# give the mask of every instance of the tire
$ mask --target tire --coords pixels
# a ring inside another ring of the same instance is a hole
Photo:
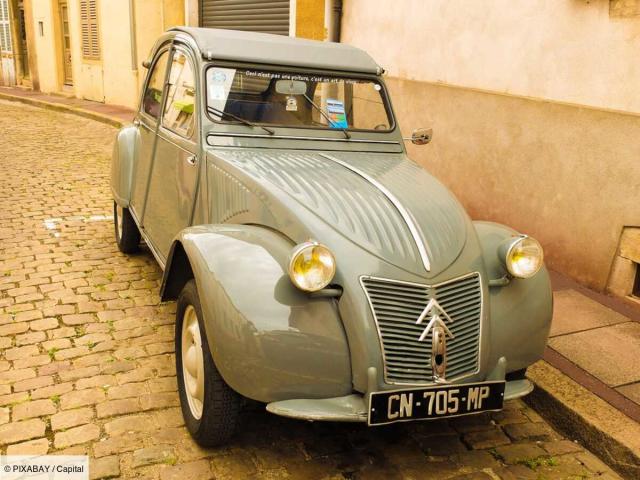
[[[195,282],[192,278],[185,286],[179,296],[177,303],[175,336],[176,364],[177,380],[182,412],[186,427],[196,442],[203,447],[211,447],[225,444],[235,433],[238,423],[242,397],[228,386],[217,370],[208,346],[201,307]],[[183,360],[183,349],[190,346],[195,349],[190,354],[188,349]],[[192,362],[191,367],[183,365],[185,359]],[[195,328],[196,324],[198,328],[197,335],[193,335]],[[197,375],[191,375],[195,370]]]
[[[114,201],[114,223],[116,242],[118,247],[121,252],[126,254],[138,251],[141,237],[140,232],[128,208],[121,207]]]

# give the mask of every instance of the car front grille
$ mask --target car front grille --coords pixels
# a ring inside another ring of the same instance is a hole
[[[447,363],[446,378],[450,380],[472,374],[478,370],[481,320],[482,310],[482,292],[480,275],[476,273],[463,277],[431,286],[403,282],[372,277],[362,277],[361,281],[370,302],[381,340],[384,358],[385,380],[389,383],[405,383],[409,384],[433,382],[431,363],[431,333],[422,341],[418,341],[428,322],[428,317],[420,325],[415,322],[433,297],[454,322],[445,322],[455,338],[447,340]]]

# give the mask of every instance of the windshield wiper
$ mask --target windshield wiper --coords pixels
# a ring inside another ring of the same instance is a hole
[[[340,130],[344,134],[346,139],[351,139],[351,135],[349,133],[346,128],[342,128],[338,127],[336,123],[328,116],[322,108],[315,104],[309,96],[305,93],[303,95],[306,100],[329,122],[333,128]]]
[[[255,124],[241,117],[235,115],[231,113],[215,108],[216,107],[207,106],[208,111],[217,115],[221,117],[221,118],[225,116],[229,117],[245,125],[252,127],[257,127],[261,128],[272,136],[275,132],[271,129],[264,126]]]

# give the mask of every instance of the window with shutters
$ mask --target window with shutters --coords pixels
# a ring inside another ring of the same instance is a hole
[[[10,25],[9,19],[8,0],[0,0],[0,51],[11,53],[12,51],[12,43]]]
[[[98,0],[80,0],[81,40],[82,38],[82,54],[84,59],[95,60],[100,60],[100,48],[98,22]]]

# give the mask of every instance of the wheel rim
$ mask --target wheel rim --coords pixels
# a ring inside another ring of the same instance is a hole
[[[120,205],[116,205],[116,224],[118,240],[122,238],[123,216],[123,209]]]
[[[188,305],[183,315],[181,341],[182,372],[184,383],[184,388],[188,403],[191,413],[195,419],[200,419],[202,415],[204,396],[204,366],[202,344],[197,314],[193,305]]]

